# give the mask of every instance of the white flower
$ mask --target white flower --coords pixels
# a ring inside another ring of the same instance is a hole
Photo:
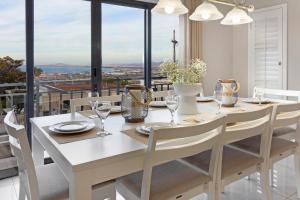
[[[179,66],[179,64],[169,60],[160,65],[161,71],[164,74],[168,77],[168,79],[175,83],[192,84],[201,82],[207,71],[207,66],[205,62],[199,59],[195,59],[193,60],[192,60],[190,65],[186,67]]]

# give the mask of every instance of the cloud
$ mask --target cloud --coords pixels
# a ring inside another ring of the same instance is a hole
[[[90,2],[79,0],[39,0],[35,2],[35,64],[56,63],[62,63],[83,65],[90,64],[91,52],[91,41]],[[144,24],[143,11],[138,9],[104,4],[102,9],[103,13],[103,60],[106,64],[113,63],[124,63],[141,62],[143,58],[144,42],[143,34],[144,28]],[[25,58],[25,0],[0,0],[0,56],[4,56],[8,55],[18,58]],[[178,29],[178,18],[165,16],[153,16],[153,61],[164,60],[171,57],[172,50],[170,41],[172,37],[172,29]]]

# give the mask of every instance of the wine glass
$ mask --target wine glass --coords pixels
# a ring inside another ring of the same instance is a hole
[[[215,90],[214,93],[213,98],[214,96],[214,100],[218,105],[218,109],[217,114],[221,114],[222,102],[222,93],[219,91]]]
[[[264,91],[261,89],[256,89],[255,92],[255,98],[257,98],[259,102],[259,105],[261,105],[264,94]]]
[[[96,111],[95,112],[96,109],[98,104],[98,100],[90,100],[89,103],[91,108],[94,114]],[[98,115],[93,114],[95,115],[88,116],[93,119],[98,117],[96,116]]]
[[[104,125],[105,121],[109,115],[111,111],[111,106],[112,108],[111,102],[107,101],[102,101],[98,102],[96,107],[95,110],[96,114],[97,114],[101,121],[101,124],[100,131],[96,134],[102,137],[104,136],[111,135],[111,133],[107,132],[105,129]]]
[[[171,124],[175,124],[174,118],[174,114],[177,109],[178,109],[179,103],[179,97],[176,95],[169,95],[165,98],[166,102],[166,105],[169,110],[171,114]]]

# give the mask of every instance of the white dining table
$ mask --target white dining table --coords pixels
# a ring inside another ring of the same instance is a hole
[[[100,137],[62,144],[58,144],[43,128],[57,123],[69,121],[75,117],[70,114],[63,114],[59,115],[47,116],[31,118],[32,130],[32,146],[34,162],[36,166],[44,164],[44,151],[46,151],[53,160],[60,168],[69,183],[69,192],[71,200],[91,200],[92,186],[101,183],[135,172],[142,170],[146,149],[146,144],[135,139],[123,133],[122,130],[133,129],[139,124],[132,124],[126,123],[123,117],[119,114],[110,115],[105,124],[106,130],[113,134],[105,137]],[[199,114],[190,116],[183,116],[177,115],[176,119],[178,123],[191,119],[203,120],[208,121],[216,116],[217,108],[217,104],[213,102],[207,103],[198,103]],[[171,116],[167,109],[158,109],[150,108],[147,118],[145,119],[145,123],[154,122],[170,122]],[[266,105],[257,105],[240,102],[234,108],[222,108],[222,113],[241,112],[260,109]],[[86,120],[88,118],[77,112],[75,115],[76,120]]]

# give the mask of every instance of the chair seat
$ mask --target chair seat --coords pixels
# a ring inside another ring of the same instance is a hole
[[[182,195],[184,200],[184,193],[190,190],[209,182],[210,181],[210,177],[201,173],[198,171],[180,162],[176,161],[173,161],[168,163],[157,166],[153,168],[152,177],[150,196],[150,200],[160,200],[178,196]],[[141,191],[143,175],[142,171],[123,177],[117,180],[117,189],[125,199],[129,199],[132,200],[141,198]]]
[[[222,179],[243,171],[251,167],[261,163],[263,160],[255,156],[236,150],[230,148],[225,146],[223,151],[222,170]],[[210,159],[211,155],[211,151],[207,151],[197,155],[185,158],[183,160],[207,172],[208,172],[209,168]]]
[[[296,128],[294,127],[286,126],[288,127],[284,127],[276,128],[273,132],[273,137],[281,137],[286,135],[290,135],[294,136],[296,132]]]
[[[272,138],[272,143],[271,147],[270,156],[272,158],[281,154],[289,150],[297,147],[297,144],[293,142],[284,139],[276,138]],[[259,154],[260,148],[260,140],[261,142],[260,136],[257,136],[250,138],[237,142],[231,144],[232,146],[240,148],[256,154]]]
[[[56,164],[47,164],[49,165],[40,166],[36,168],[36,172],[38,181],[40,197],[40,200],[61,200],[68,199],[69,195],[69,186],[67,181],[64,177],[64,176]]]

